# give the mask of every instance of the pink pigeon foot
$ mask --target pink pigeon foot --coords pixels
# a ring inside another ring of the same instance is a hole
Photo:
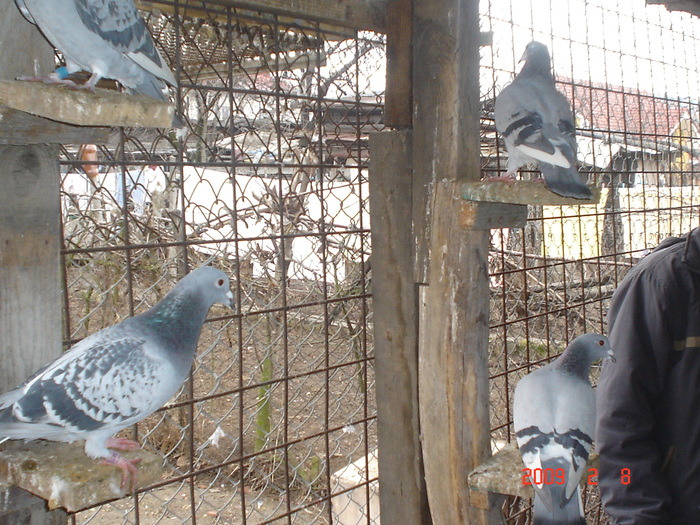
[[[106,444],[107,448],[115,450],[120,450],[124,451],[135,450],[141,448],[141,446],[138,442],[125,438],[108,438]]]
[[[126,490],[128,486],[129,491],[133,492],[136,486],[137,474],[137,470],[136,466],[143,458],[127,459],[116,452],[112,452],[109,456],[100,462],[100,464],[114,466],[122,470],[121,490]]]

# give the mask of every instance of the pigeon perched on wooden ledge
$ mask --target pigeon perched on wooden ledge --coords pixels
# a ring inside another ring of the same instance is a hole
[[[57,83],[74,84],[66,78],[79,71],[88,71],[93,75],[82,87],[93,89],[101,78],[115,79],[131,92],[143,94],[164,101],[169,101],[169,87],[177,87],[177,80],[156,47],[153,39],[132,0],[15,0],[22,14],[40,29],[46,38],[62,53],[67,67],[58,69],[47,78],[23,78],[27,80],[40,80]],[[176,116],[173,125],[177,127],[182,125],[181,119]]]
[[[160,408],[176,393],[187,377],[192,365],[202,325],[211,306],[217,302],[233,308],[233,299],[227,275],[214,267],[203,266],[186,275],[161,301],[147,311],[97,332],[84,339],[17,388],[0,397],[0,442],[10,439],[34,440],[39,439],[67,442],[85,440],[85,453],[92,458],[97,458],[122,470],[122,488],[135,488],[136,460],[127,460],[114,450],[127,450],[139,447],[138,443],[122,438],[112,438],[116,433],[140,421]]]
[[[591,189],[581,180],[577,170],[575,127],[570,104],[564,95],[557,90],[551,68],[549,51],[543,44],[533,41],[528,44],[522,59],[525,63],[522,69],[512,82],[501,91],[495,101],[494,112],[496,128],[503,137],[509,155],[507,176],[514,176],[519,168],[528,164],[538,164],[547,188],[558,195],[583,199],[592,199]]]
[[[523,480],[529,477],[535,491],[533,514],[533,525],[585,525],[579,483],[583,475],[587,472],[586,465],[592,445],[595,426],[595,395],[589,380],[589,370],[593,362],[603,358],[614,359],[609,340],[604,335],[586,334],[575,339],[555,361],[526,375],[517,384],[514,397],[513,420],[516,439],[525,467]]]

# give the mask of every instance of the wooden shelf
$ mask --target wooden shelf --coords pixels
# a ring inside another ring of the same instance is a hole
[[[68,444],[38,440],[27,443],[12,441],[3,444],[0,450],[0,488],[15,485],[47,501],[49,509],[64,508],[71,512],[86,508],[101,502],[126,496],[125,491],[121,489],[122,472],[118,468],[107,465],[101,465],[99,461],[86,457],[83,441]],[[137,465],[138,473],[136,481],[137,488],[149,485],[161,480],[162,472],[162,457],[143,450],[121,453],[127,458],[141,458],[141,462]]]
[[[568,197],[563,197],[548,190],[542,181],[506,180],[490,180],[486,181],[462,183],[462,195],[464,199],[473,201],[529,205],[597,205],[600,200],[601,191],[599,187],[591,187],[593,194],[593,199],[579,199]]]
[[[475,502],[488,501],[484,496],[487,493],[494,493],[510,495],[525,498],[532,498],[535,494],[531,485],[523,485],[522,480],[524,468],[520,452],[514,444],[506,444],[504,447],[475,469],[468,476],[469,489],[472,494],[471,501]],[[598,468],[598,454],[592,453],[589,458],[588,464],[589,468]],[[583,484],[587,483],[588,477],[584,475],[581,482]]]
[[[172,127],[174,108],[172,104],[141,95],[129,95],[110,90],[98,89],[92,91],[85,89],[77,89],[61,85],[11,80],[0,80],[0,105],[9,108],[63,123],[79,126],[88,126],[164,128]],[[5,129],[0,134],[5,134]]]

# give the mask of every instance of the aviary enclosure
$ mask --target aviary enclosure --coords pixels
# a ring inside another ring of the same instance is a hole
[[[390,392],[392,382],[416,395],[422,350],[406,365],[407,378],[378,377],[389,365],[375,366],[375,302],[382,313],[425,308],[421,288],[431,279],[415,210],[429,208],[442,168],[457,180],[498,175],[505,170],[506,154],[493,122],[493,98],[519,69],[518,58],[529,40],[538,40],[550,47],[558,88],[570,99],[576,116],[580,172],[602,189],[597,205],[529,205],[525,224],[499,225],[476,234],[454,229],[467,243],[485,241],[483,293],[471,299],[486,301],[488,416],[481,431],[495,451],[512,440],[512,391],[520,376],[559,353],[571,339],[587,331],[604,332],[607,301],[630,267],[667,235],[680,235],[699,225],[700,21],[690,14],[639,0],[493,1],[478,2],[478,25],[473,15],[467,23],[439,12],[456,6],[460,17],[476,13],[476,1],[303,2],[298,11],[281,1],[137,1],[164,54],[178,73],[180,85],[174,101],[188,121],[183,137],[167,131],[117,127],[97,144],[60,146],[60,246],[63,342],[66,346],[107,325],[141,311],[161,297],[185,271],[204,263],[212,263],[231,274],[238,311],[211,310],[190,380],[171,403],[132,431],[145,448],[163,456],[163,479],[130,496],[69,514],[69,524],[267,523],[356,525],[380,523],[379,486],[382,491],[382,518],[385,524],[425,522],[429,502],[434,523],[449,523],[436,512],[430,470],[442,468],[432,455],[403,458],[408,466],[391,467],[381,454],[400,464],[400,452],[420,448],[418,432],[407,446],[406,427],[417,429],[418,408],[410,395],[396,405],[400,391]],[[474,519],[527,523],[529,502],[512,496]],[[472,123],[449,128],[471,134],[467,153],[449,154],[454,136],[439,131],[449,119],[472,118]],[[395,495],[400,473],[429,472],[404,503]],[[403,260],[388,260],[387,250],[371,241],[407,238],[412,247]],[[376,280],[393,274],[415,299],[377,294],[388,289]],[[585,495],[589,523],[607,523],[592,485]],[[404,418],[406,426],[378,437],[384,414]],[[478,78],[478,105],[453,95]],[[437,312],[421,313],[421,331],[444,322]],[[397,129],[396,159],[387,154],[386,133]],[[454,102],[454,113],[441,100],[433,117],[428,103],[443,98]],[[467,41],[471,56],[454,50]],[[415,332],[402,342],[418,344]]]

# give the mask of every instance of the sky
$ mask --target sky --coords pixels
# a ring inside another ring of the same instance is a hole
[[[482,70],[482,86],[487,90],[494,85],[490,68],[494,67],[497,91],[512,79],[513,72],[520,69],[518,62],[527,42],[538,39],[550,48],[555,74],[560,78],[587,80],[638,89],[661,96],[690,97],[697,99],[700,80],[697,67],[700,57],[700,19],[684,12],[669,12],[662,6],[646,6],[643,0],[504,0],[481,0],[481,31],[494,31],[493,46],[482,48],[482,65],[487,66],[486,72]]]

